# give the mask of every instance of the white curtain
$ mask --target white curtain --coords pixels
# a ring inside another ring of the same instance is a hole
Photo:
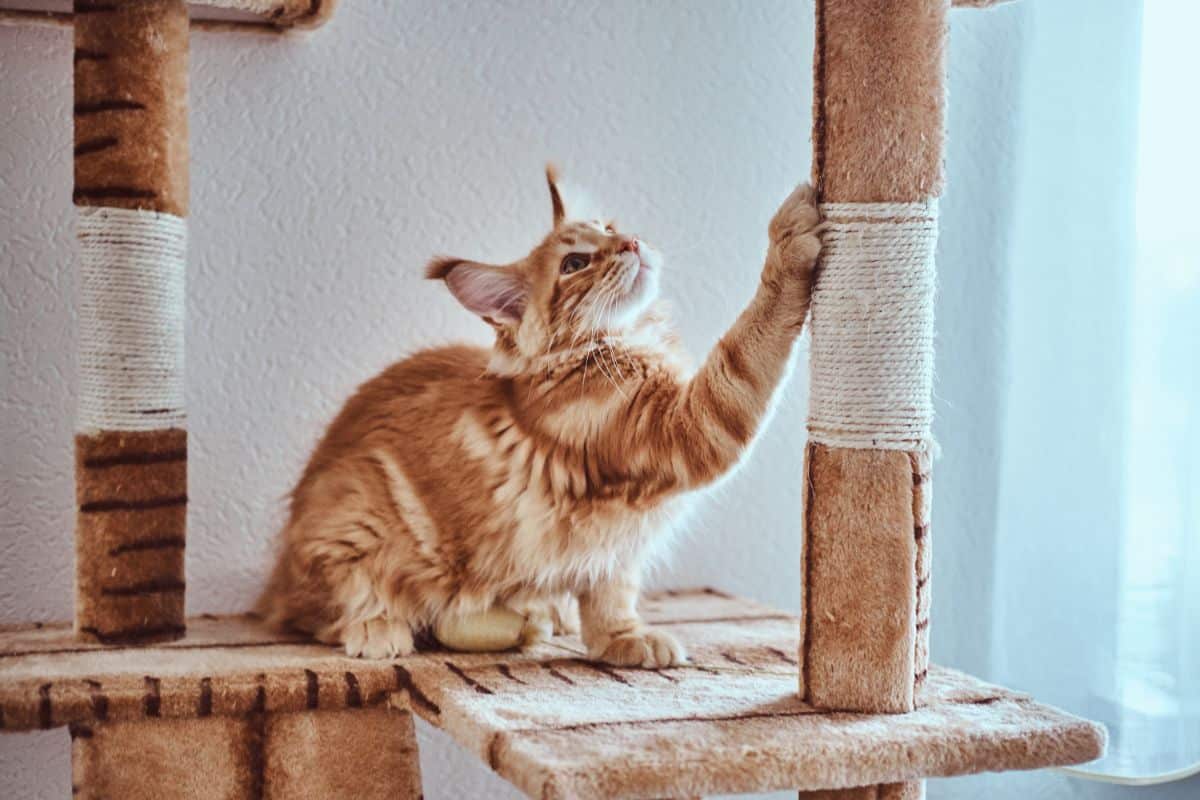
[[[1001,396],[991,659],[992,677],[1106,724],[1110,727],[1110,754],[1080,771],[1121,782],[1162,782],[1200,771],[1200,205],[1195,197],[1200,180],[1198,92],[1200,5],[1191,0],[1057,0],[1030,4],[1031,33],[1022,70],[1016,189],[1007,271],[1006,340]]]

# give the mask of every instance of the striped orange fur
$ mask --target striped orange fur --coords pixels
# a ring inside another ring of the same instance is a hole
[[[279,560],[260,606],[273,623],[310,632],[323,641],[340,643],[352,655],[388,657],[412,652],[414,637],[450,615],[467,616],[501,605],[527,615],[531,640],[573,625],[572,599],[577,598],[582,635],[592,657],[620,665],[663,668],[687,658],[671,636],[644,626],[635,609],[642,568],[701,491],[735,469],[768,414],[808,311],[811,275],[820,249],[819,219],[811,189],[801,185],[783,204],[769,226],[770,244],[756,295],[698,370],[692,374],[656,300],[662,258],[646,244],[601,222],[570,220],[548,172],[555,212],[553,229],[529,255],[514,264],[495,265],[449,258],[434,259],[427,270],[496,330],[494,348],[451,346],[425,351],[392,366],[359,388],[325,433],[294,491]]]

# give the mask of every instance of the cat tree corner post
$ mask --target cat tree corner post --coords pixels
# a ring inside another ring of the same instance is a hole
[[[923,781],[912,781],[899,783],[883,784],[843,789],[808,791],[799,793],[800,800],[925,800],[925,785]]]
[[[917,706],[928,665],[930,533],[929,529],[933,351],[934,252],[937,234],[937,198],[942,185],[946,25],[951,0],[818,0],[814,76],[814,179],[827,226],[822,261],[813,290],[809,436],[804,465],[802,574],[803,578],[800,690],[806,701],[818,708],[880,714],[909,712]],[[921,797],[921,782],[840,790],[839,797]]]
[[[71,726],[73,795],[82,800],[180,798],[184,800],[265,800],[417,800],[421,795],[421,779],[413,717],[408,710],[379,707],[291,712],[265,712],[255,709],[244,715],[180,719],[168,718]]]
[[[187,486],[183,359],[184,290],[188,194],[188,125],[187,114],[188,18],[185,0],[135,0],[119,3],[76,0],[74,7],[74,190],[79,261],[79,397],[76,424],[76,488],[77,500],[75,628],[82,638],[109,643],[162,641],[184,635],[184,556]]]
[[[74,193],[79,259],[79,399],[76,426],[76,632],[82,639],[113,644],[142,644],[180,638],[185,634],[184,548],[187,501],[187,440],[184,397],[184,328],[188,185],[188,12],[185,0],[74,0]],[[94,723],[71,725],[73,796],[87,798],[222,800],[420,797],[420,773],[411,711],[381,707],[378,696],[364,699],[355,676],[346,671],[344,696],[332,685],[322,689],[316,672],[307,672],[307,690],[298,700],[294,675],[278,683],[264,673],[247,702],[243,675],[234,687],[224,685],[227,655],[193,674],[147,675],[137,717],[113,713],[106,685],[88,680]]]

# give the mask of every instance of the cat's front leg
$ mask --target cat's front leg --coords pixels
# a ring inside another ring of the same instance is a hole
[[[630,414],[637,424],[624,426],[620,448],[610,457],[619,458],[629,452],[653,454],[647,461],[654,478],[674,490],[693,490],[712,484],[737,466],[770,413],[777,390],[787,373],[797,341],[809,310],[812,282],[821,248],[822,225],[814,191],[808,185],[800,185],[783,203],[769,225],[769,246],[758,288],[751,302],[710,353],[701,368],[685,385],[670,383],[644,385]]]
[[[348,624],[341,630],[340,640],[348,656],[370,659],[390,659],[408,655],[415,651],[411,628],[406,620],[379,616],[365,621]]]
[[[650,628],[642,621],[636,610],[638,586],[636,581],[625,578],[614,578],[608,582],[600,583],[579,595],[580,616],[582,637],[590,658],[619,666],[658,669],[686,663],[687,658],[685,650],[675,638],[668,633]]]

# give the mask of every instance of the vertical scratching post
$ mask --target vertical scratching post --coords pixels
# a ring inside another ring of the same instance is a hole
[[[80,393],[76,432],[76,487],[77,493],[75,626],[79,636],[107,643],[143,642],[177,638],[184,633],[184,553],[187,492],[183,368],[184,277],[188,191],[187,97],[188,17],[184,0],[134,0],[118,3],[76,0],[74,34],[75,200],[80,261],[79,348]]]
[[[807,702],[820,708],[873,713],[901,713],[914,710],[928,669],[930,538],[929,534],[933,351],[934,252],[937,234],[937,197],[942,185],[945,35],[950,0],[818,0],[814,78],[814,181],[827,225],[822,261],[813,289],[809,437],[805,460],[802,628],[800,651],[800,692]],[[925,783],[910,781],[799,794],[801,800],[921,800]]]
[[[827,226],[822,262],[813,288],[809,438],[805,464],[801,692],[807,702],[822,708],[874,713],[901,713],[913,710],[928,666],[929,472],[932,408],[934,250],[937,230],[937,197],[942,185],[945,36],[950,0],[818,0],[814,90],[814,177]]]
[[[187,77],[189,20],[185,0],[76,0],[74,5],[75,189],[79,251],[79,402],[76,433],[76,634],[106,644],[139,644],[179,638],[185,634],[184,552],[187,499],[187,440],[184,395],[184,326],[188,177]],[[109,719],[108,687],[89,680],[95,722],[71,725],[74,794],[89,798],[228,800],[418,797],[421,782],[411,713],[379,707],[366,708],[353,675],[347,671],[345,708],[323,710],[317,674],[305,670],[306,712],[278,711],[269,700],[267,675],[259,675],[252,705],[227,709],[234,694],[221,688],[220,664],[209,664],[210,673],[186,678],[146,676],[139,719]],[[273,17],[326,16],[332,4],[289,0]],[[45,717],[52,717],[51,684],[45,684]]]

